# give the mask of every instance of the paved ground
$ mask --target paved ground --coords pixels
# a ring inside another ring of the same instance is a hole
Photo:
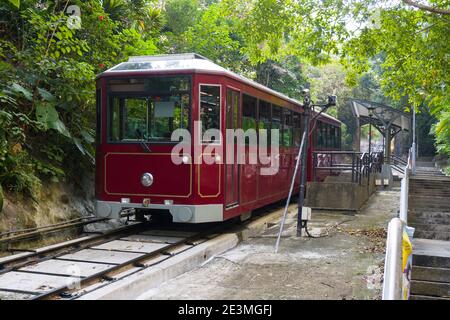
[[[290,213],[282,239],[279,254],[273,252],[279,225],[275,225],[259,236],[243,242],[235,248],[219,256],[215,257],[202,266],[167,282],[155,289],[149,291],[142,295],[140,299],[379,299],[381,294],[382,268],[384,258],[385,232],[388,221],[397,213],[399,200],[399,190],[395,189],[390,191],[380,191],[375,193],[358,215],[327,212],[313,212],[313,219],[309,227],[311,234],[320,238],[296,238],[294,212]]]

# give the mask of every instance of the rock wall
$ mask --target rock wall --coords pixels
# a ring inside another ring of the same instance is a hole
[[[81,184],[74,185],[66,182],[56,183],[48,183],[42,186],[41,191],[33,198],[26,196],[9,192],[5,190],[3,192],[3,209],[0,215],[0,232],[25,228],[37,227],[47,225],[82,216],[88,216],[93,214],[94,184],[93,177],[85,178]]]

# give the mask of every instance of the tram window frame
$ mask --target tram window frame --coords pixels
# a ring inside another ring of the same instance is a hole
[[[248,129],[252,129],[255,130],[256,134],[258,134],[258,130],[257,130],[259,125],[258,122],[258,99],[255,97],[251,95],[243,93],[242,96],[242,102],[241,125],[243,132],[244,130],[244,136],[247,137],[245,133]],[[254,119],[254,127],[245,127],[243,126],[247,123],[244,123],[245,118]],[[248,113],[246,112],[249,110],[248,106],[252,106],[254,109],[254,115],[252,112]],[[250,139],[245,138],[245,145],[250,145]],[[251,104],[247,105],[247,102],[253,100],[254,104],[253,105]],[[250,116],[246,116],[247,113]],[[256,143],[257,145],[257,140]]]
[[[272,127],[270,128],[275,129],[279,129],[279,135],[278,146],[280,147],[282,146],[283,132],[283,109],[282,107],[278,105],[272,104]],[[280,115],[279,128],[275,128],[274,125],[275,113],[279,112]]]
[[[161,96],[171,94],[176,95],[180,95],[182,100],[184,95],[188,95],[188,101],[181,104],[181,123],[187,125],[180,127],[191,132],[192,106],[193,92],[192,79],[192,75],[155,75],[153,76],[143,75],[141,76],[134,76],[130,78],[122,77],[108,77],[106,81],[106,93],[107,97],[106,108],[106,143],[111,144],[133,144],[145,142],[153,144],[176,144],[180,141],[175,141],[163,139],[141,139],[125,140],[121,139],[115,140],[111,138],[113,123],[112,114],[113,98],[118,97],[126,98],[135,97],[141,97],[152,98],[159,95]],[[145,85],[139,90],[116,90],[112,90],[113,83],[114,81],[118,82],[127,80],[131,83],[135,83],[140,81],[145,83],[146,79],[156,80],[154,79],[171,80],[180,80],[188,87],[182,90],[174,89],[170,86],[170,90],[163,92],[157,92],[149,90],[146,90]],[[119,106],[119,137],[121,137],[123,133],[123,112]],[[147,110],[147,126],[149,125],[148,116],[150,111],[150,107],[148,103]],[[147,135],[150,131],[150,128],[147,128]]]
[[[271,145],[271,138],[272,118],[272,105],[270,102],[263,100],[260,99],[258,103],[258,140],[260,144],[260,140],[259,140],[261,136],[259,130],[264,129],[266,129],[266,137],[267,141],[266,145],[269,146]],[[269,120],[267,121],[262,121],[261,114],[262,116],[262,106],[263,104],[265,109],[266,107],[268,112],[265,119]],[[262,128],[261,125],[264,124],[268,124],[268,128]]]
[[[199,90],[199,102],[198,107],[199,117],[199,121],[201,121],[202,126],[201,131],[201,135],[200,139],[202,144],[221,144],[222,140],[221,136],[222,136],[222,98],[222,85],[220,84],[204,83],[200,83],[198,88]],[[203,116],[201,112],[202,108],[202,87],[211,87],[218,88],[219,92],[216,116],[219,117],[216,120],[218,124],[218,128],[204,128],[204,122],[202,116]],[[218,140],[204,139],[204,133],[209,129],[216,129],[220,132]]]
[[[283,108],[283,137],[282,141],[283,143],[283,147],[292,147],[293,145],[293,111],[287,108]],[[290,131],[290,139],[285,137],[286,136],[288,131]]]
[[[293,147],[298,148],[296,147],[300,147],[301,142],[303,133],[302,124],[302,122],[303,118],[301,113],[294,111],[293,112]]]
[[[316,130],[317,139],[316,144],[317,148],[322,148],[324,147],[324,143],[323,128],[323,124],[321,121],[317,120],[316,128],[315,132]]]
[[[332,148],[336,148],[336,127],[332,125],[331,124],[330,129],[331,146]]]

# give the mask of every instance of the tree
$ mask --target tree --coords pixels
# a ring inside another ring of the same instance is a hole
[[[417,10],[410,6],[411,1],[407,1],[408,5],[385,6],[381,10],[368,7],[358,13],[357,19],[366,20],[371,16],[370,23],[365,23],[359,33],[346,42],[343,52],[343,62],[355,69],[359,73],[370,69],[369,60],[379,55],[381,68],[380,79],[382,91],[398,103],[402,97],[407,97],[409,109],[418,107],[423,104],[428,106],[432,114],[440,121],[435,127],[436,141],[439,151],[450,155],[450,139],[445,139],[448,125],[448,114],[450,106],[449,77],[449,57],[450,43],[448,39],[450,28],[449,20],[437,12],[434,13],[422,7]],[[433,1],[436,8],[443,8],[448,7],[448,1],[440,0]],[[380,2],[374,1],[375,5]]]
[[[88,172],[94,152],[95,94],[95,74],[125,59],[130,55],[157,53],[157,49],[150,28],[132,21],[138,12],[148,12],[148,2],[138,0],[128,1],[71,1],[71,4],[78,5],[82,13],[81,29],[72,28],[68,21],[67,7],[70,1],[43,1],[23,0],[0,4],[0,14],[6,23],[1,25],[0,34],[0,182],[9,189],[34,194],[43,179],[60,180],[72,172],[79,172],[83,165]],[[139,18],[146,22],[149,16],[142,13]],[[152,18],[156,18],[153,11]]]

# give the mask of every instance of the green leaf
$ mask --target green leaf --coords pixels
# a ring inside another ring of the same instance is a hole
[[[20,8],[20,0],[10,0],[8,1],[18,9]]]
[[[53,102],[57,99],[51,93],[46,90],[41,88],[37,88],[39,93],[45,101]]]
[[[69,138],[71,138],[71,134],[70,133],[63,122],[59,119],[56,119],[58,120],[48,123],[48,127],[52,129],[54,129],[63,135]]]
[[[59,118],[58,113],[55,108],[55,106],[49,103],[40,103],[36,105],[36,117],[39,122],[43,123],[46,127],[50,128],[50,123],[56,122]]]
[[[80,133],[84,140],[89,143],[93,143],[95,140],[93,136],[91,134],[84,130],[81,130]]]
[[[32,93],[28,90],[23,87],[19,84],[17,83],[13,83],[10,88],[13,92],[18,93],[22,93],[27,100],[32,101]]]
[[[80,140],[76,138],[73,138],[73,140],[75,144],[83,155],[87,154],[86,153],[86,150],[85,149],[82,145]]]

